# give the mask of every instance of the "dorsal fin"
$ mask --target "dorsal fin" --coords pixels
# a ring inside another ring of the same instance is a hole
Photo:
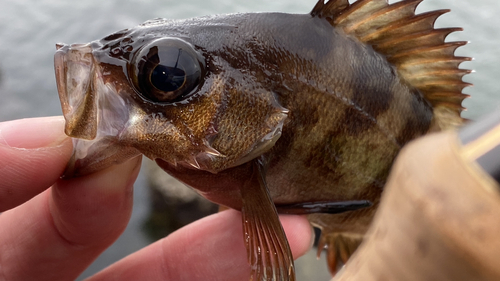
[[[358,0],[351,4],[346,0],[329,0],[325,4],[324,0],[320,0],[310,13],[314,17],[326,18],[335,27],[343,29],[345,33],[354,36],[360,41],[370,45],[378,52],[386,56],[387,60],[396,67],[403,80],[419,90],[435,109],[440,106],[440,112],[449,112],[458,117],[463,109],[461,102],[469,96],[462,93],[463,88],[472,85],[462,81],[462,77],[472,71],[458,68],[462,62],[472,60],[468,57],[458,57],[454,55],[456,49],[468,42],[445,42],[445,38],[452,32],[461,31],[461,28],[453,28],[435,29],[434,24],[437,18],[450,10],[439,10],[416,15],[415,13],[416,7],[424,0],[404,0],[395,3],[389,4],[387,0]]]

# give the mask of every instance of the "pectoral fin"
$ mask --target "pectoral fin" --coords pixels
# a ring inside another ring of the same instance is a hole
[[[253,170],[251,179],[245,183],[241,191],[242,199],[242,212],[244,236],[247,250],[248,258],[252,271],[252,275],[251,280],[295,280],[295,276],[293,260],[290,248],[283,229],[279,220],[278,214],[269,194],[264,177],[262,164],[259,159],[255,159],[252,166]]]

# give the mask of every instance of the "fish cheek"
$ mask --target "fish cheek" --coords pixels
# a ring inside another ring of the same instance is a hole
[[[220,93],[217,89],[219,83],[207,83],[207,86],[201,89],[199,94],[181,103],[173,104],[164,104],[145,101],[137,94],[135,100],[136,111],[134,121],[129,124],[126,133],[122,135],[121,139],[139,150],[148,157],[152,159],[160,158],[172,164],[185,163],[191,166],[211,171],[211,160],[216,157],[219,153],[211,147],[211,143],[217,131],[217,119],[218,113],[224,106]]]
[[[188,152],[184,151],[190,146],[189,140],[170,122],[159,114],[146,114],[138,118],[140,121],[133,123],[128,127],[126,132],[122,134],[121,138],[123,142],[137,149],[142,153],[149,158],[154,159],[158,157],[175,164],[180,155]]]
[[[218,123],[218,133],[213,142],[213,147],[226,156],[214,162],[214,168],[219,171],[231,167],[239,165],[256,157],[262,154],[272,147],[281,134],[283,123],[287,116],[288,110],[282,107],[277,101],[273,93],[257,86],[246,85],[234,82],[233,87],[227,88],[225,93],[226,105],[225,110],[222,114]]]

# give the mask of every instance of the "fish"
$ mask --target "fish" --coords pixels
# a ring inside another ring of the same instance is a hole
[[[66,122],[65,133],[73,138],[74,150],[63,177],[69,178],[86,175],[142,154],[154,160],[165,171],[218,205],[241,211],[245,242],[253,280],[295,280],[293,257],[278,217],[279,213],[307,215],[310,222],[322,230],[318,255],[326,246],[328,266],[333,275],[351,256],[363,239],[375,213],[393,161],[405,144],[423,135],[460,126],[465,121],[461,117],[462,101],[469,96],[461,92],[469,85],[461,78],[472,71],[458,67],[471,58],[455,56],[455,50],[467,42],[445,42],[446,36],[462,28],[434,28],[435,19],[450,10],[439,10],[416,14],[415,9],[423,0],[405,0],[389,4],[386,0],[358,0],[351,3],[346,0],[319,0],[308,14],[264,13],[242,13],[201,17],[182,20],[154,19],[86,44],[57,44],[54,60],[59,97]]]

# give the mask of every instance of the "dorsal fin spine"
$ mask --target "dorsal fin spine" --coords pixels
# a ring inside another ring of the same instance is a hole
[[[454,42],[450,42],[444,43],[440,45],[428,46],[417,47],[407,50],[405,50],[400,53],[388,56],[388,61],[398,61],[413,60],[419,58],[448,58],[450,59],[454,57],[454,53],[457,48],[465,45],[469,42],[463,41],[458,41]]]
[[[392,5],[388,5],[381,9],[379,11],[368,16],[364,19],[356,24],[343,29],[348,33],[354,32],[359,37],[363,37],[364,34],[368,33],[372,33],[381,27],[385,26],[389,22],[396,22],[399,20],[407,18],[412,16],[416,7],[422,0],[411,0],[405,1],[398,2]]]
[[[365,18],[370,16],[372,13],[368,12],[378,9],[381,9],[387,6],[388,4],[386,0],[359,0],[352,4],[342,12],[339,16],[334,19],[334,24],[338,26],[339,25],[348,26],[354,22],[361,21]]]
[[[409,35],[393,38],[387,40],[381,41],[376,44],[376,48],[381,52],[385,53],[389,56],[393,54],[407,50],[413,49],[418,44],[420,40],[425,39],[425,40],[429,46],[436,45],[440,45],[444,40],[450,33],[463,30],[460,28],[448,28],[444,29],[438,29],[413,33]]]
[[[319,0],[313,9],[310,14],[314,17],[317,16],[323,18],[327,18],[332,19],[336,17],[350,5],[348,1],[349,0],[342,0],[328,1],[325,5],[324,1]]]
[[[463,109],[461,105],[462,100],[469,96],[462,93],[463,88],[472,85],[462,81],[462,77],[471,71],[458,68],[462,62],[472,60],[467,57],[456,57],[454,53],[457,48],[468,43],[463,41],[453,42],[445,42],[446,37],[451,33],[463,30],[459,28],[449,28],[435,29],[434,24],[437,18],[451,10],[437,10],[415,15],[416,7],[424,0],[403,0],[395,3],[389,4],[387,0],[358,0],[351,4],[346,0],[330,0],[326,3],[320,0],[311,13],[313,16],[327,19],[334,27],[343,29],[346,34],[354,36],[360,41],[370,45],[378,52],[384,55],[390,63],[394,65],[403,81],[418,89],[433,106],[442,106],[454,110],[458,116]]]
[[[361,38],[359,38],[361,42],[366,42],[370,44],[376,44],[378,40],[383,40],[388,37],[400,36],[403,35],[431,29],[433,27],[434,23],[438,17],[450,11],[451,10],[438,10],[429,12],[417,15],[409,19],[405,18],[385,26],[374,32]]]

